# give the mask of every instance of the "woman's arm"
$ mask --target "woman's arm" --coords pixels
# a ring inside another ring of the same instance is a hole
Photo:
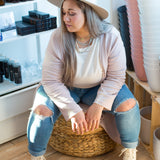
[[[66,120],[68,120],[82,110],[78,104],[76,104],[76,103],[70,95],[70,93],[68,89],[62,82],[62,78],[63,60],[63,54],[61,49],[60,40],[60,36],[59,31],[56,30],[52,35],[49,42],[46,52],[43,64],[42,73],[42,84],[46,93],[57,106],[60,110]]]
[[[100,105],[109,110],[111,110],[112,105],[115,98],[122,86],[125,82],[126,62],[126,57],[125,50],[119,31],[113,27],[111,31],[111,32],[106,34],[105,45],[106,43],[104,50],[103,48],[104,52],[103,54],[105,58],[107,53],[107,58],[104,60],[108,61],[104,64],[104,67],[107,67],[106,74],[106,76],[103,82],[102,82],[97,94],[97,96],[94,102],[95,103]]]

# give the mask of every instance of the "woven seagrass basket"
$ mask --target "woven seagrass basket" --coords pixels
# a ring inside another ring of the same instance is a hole
[[[52,148],[55,149],[55,150],[68,155],[80,157],[91,157],[103,154],[113,150],[114,149],[116,144],[108,135],[101,126],[97,129],[93,131],[89,131],[89,132],[82,134],[84,135],[79,135],[73,132],[71,128],[71,123],[70,121],[66,122],[62,115],[61,115],[56,122],[50,139],[49,143]]]

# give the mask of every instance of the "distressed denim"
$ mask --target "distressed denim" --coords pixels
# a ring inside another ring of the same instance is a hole
[[[61,113],[58,108],[51,100],[44,91],[43,86],[40,86],[37,91],[35,97],[33,106],[30,114],[27,128],[28,146],[30,154],[34,156],[38,156],[43,155],[46,151],[47,145],[53,129],[54,125],[54,124],[58,118],[61,114]],[[136,148],[138,144],[138,140],[140,129],[140,116],[138,103],[131,109],[125,112],[116,112],[116,110],[121,103],[131,98],[135,99],[133,95],[130,91],[126,85],[123,85],[121,89],[115,99],[112,106],[112,110],[110,111],[102,111],[105,112],[109,112],[115,116],[116,123],[118,131],[120,135],[121,143],[125,148]],[[69,89],[71,95],[75,101],[77,103],[81,102],[88,105],[91,105],[94,101],[96,97],[99,86],[98,84],[98,86],[91,88],[83,89],[79,88],[75,88]],[[49,117],[45,117],[40,115],[36,115],[34,112],[35,107],[41,104],[45,105],[54,113]]]

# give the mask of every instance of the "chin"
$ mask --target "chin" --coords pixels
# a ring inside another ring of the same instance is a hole
[[[76,32],[72,29],[68,29],[67,27],[67,31],[70,32]]]
[[[77,30],[76,30],[71,27],[66,29],[68,30],[66,31],[73,33],[73,32],[77,32]]]

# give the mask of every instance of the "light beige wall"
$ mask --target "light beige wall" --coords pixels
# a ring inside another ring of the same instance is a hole
[[[118,23],[118,17],[117,8],[121,6],[126,4],[125,1],[126,0],[96,0],[97,3],[107,9],[109,13],[109,16],[106,20],[114,25],[117,29],[119,28]]]
[[[110,12],[111,16],[111,23],[118,29],[119,29],[118,20],[118,15],[117,8],[121,6],[126,4],[125,0],[110,0],[111,2],[111,14]]]

